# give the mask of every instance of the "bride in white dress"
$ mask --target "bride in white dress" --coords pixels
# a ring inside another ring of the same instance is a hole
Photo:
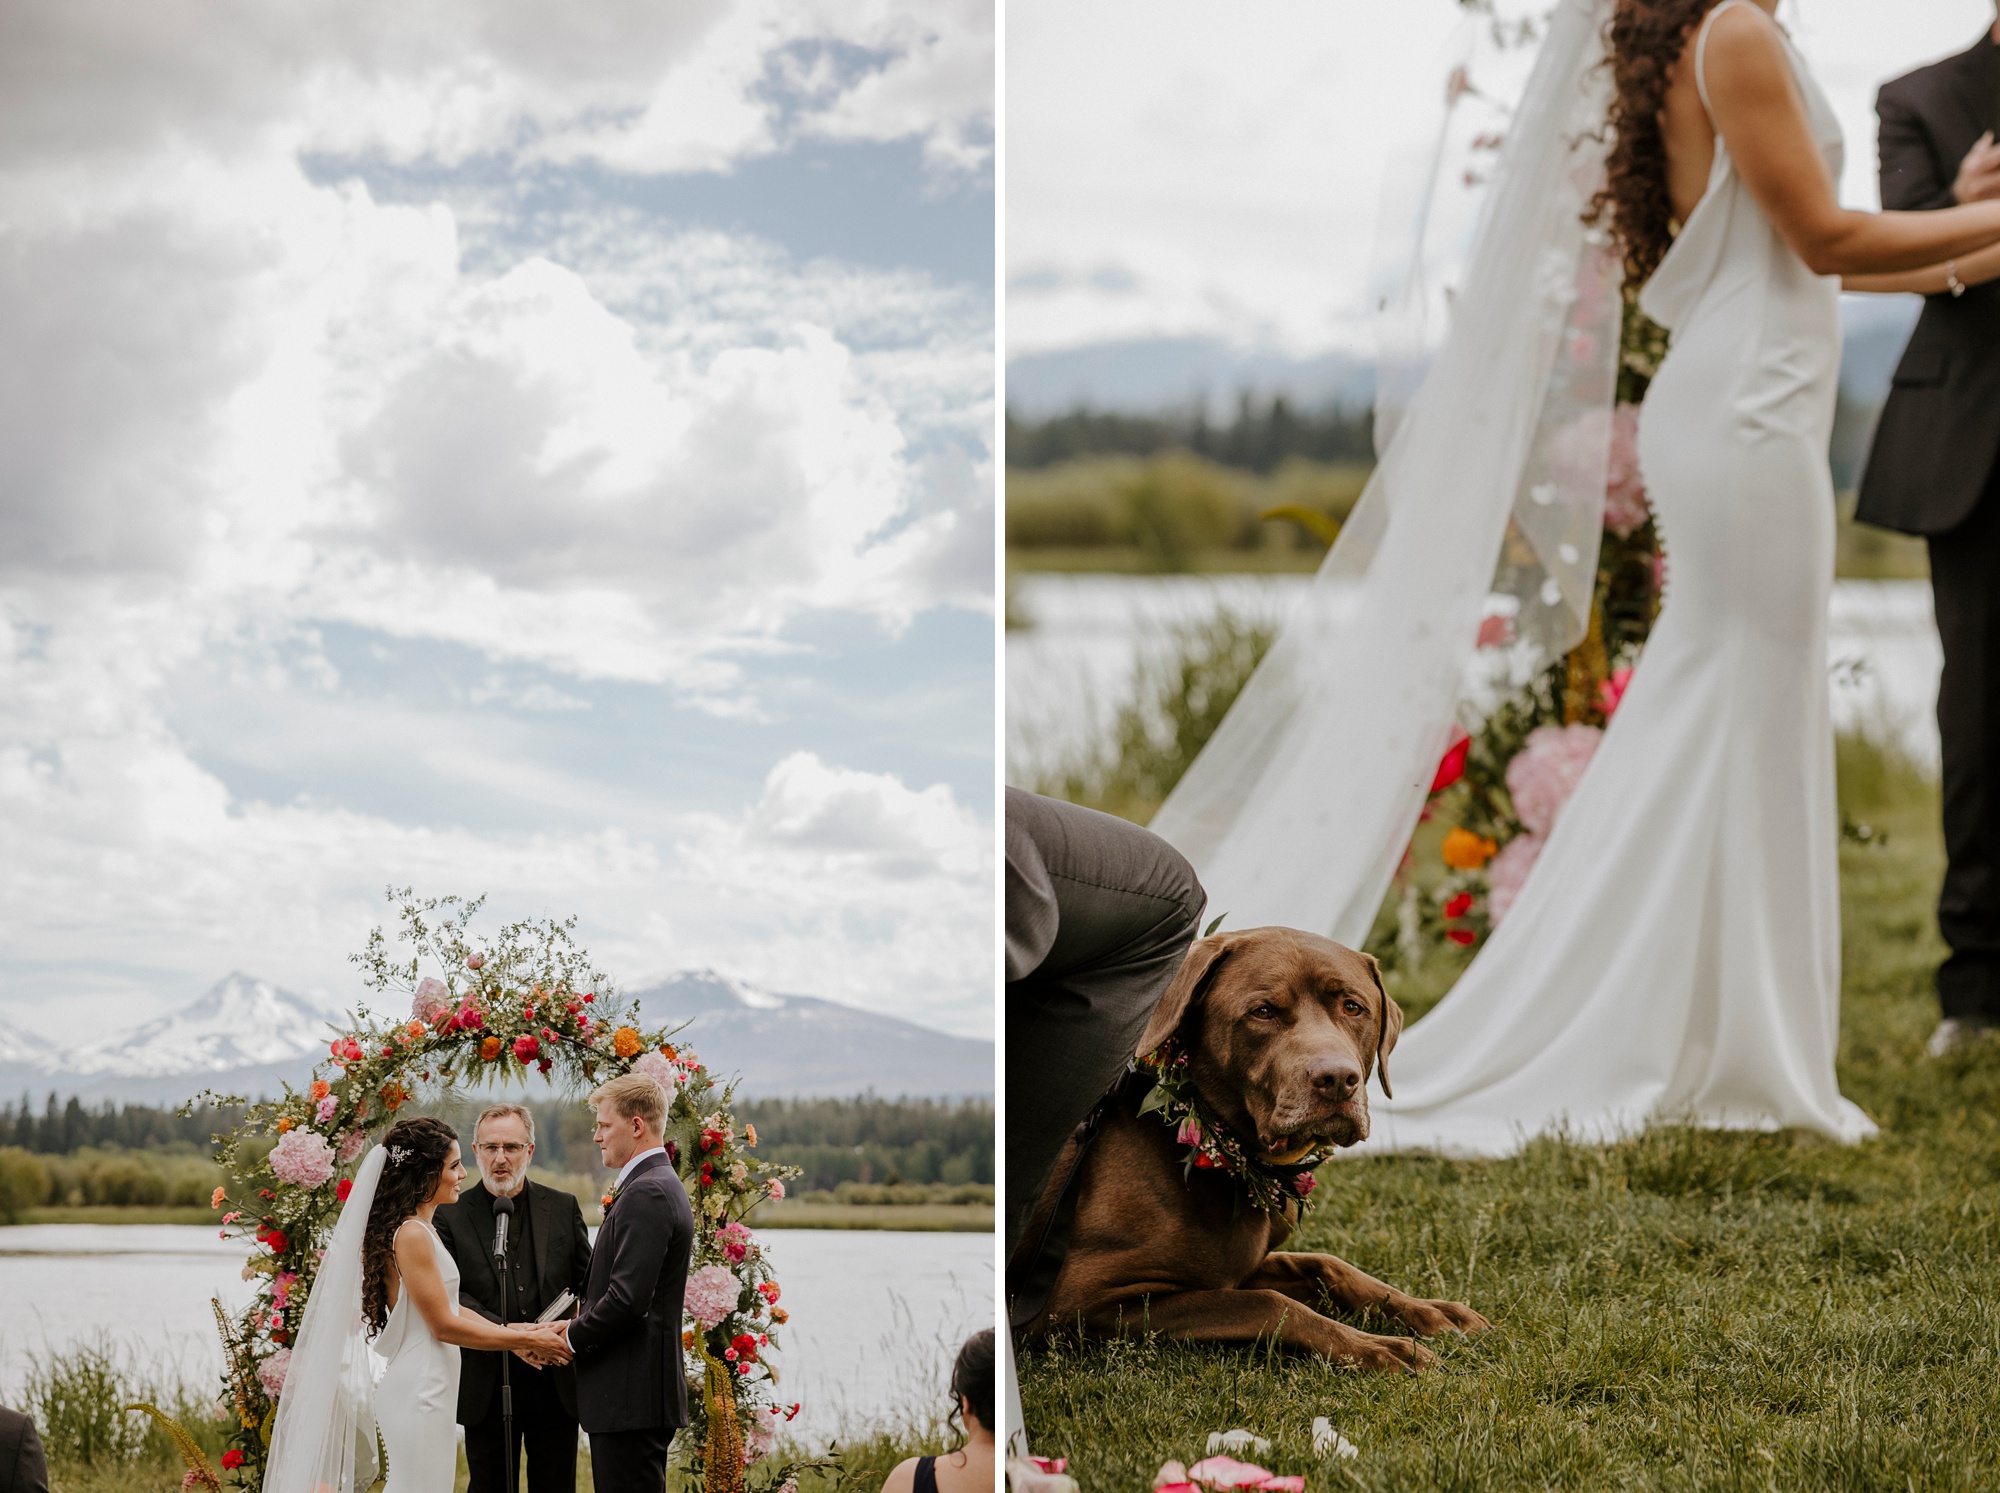
[[[1458,694],[1506,520],[1544,557],[1523,629],[1565,646],[1579,593],[1586,610],[1604,475],[1560,493],[1547,449],[1566,418],[1573,474],[1577,410],[1608,401],[1607,384],[1565,364],[1603,357],[1604,287],[1592,257],[1612,250],[1648,279],[1639,304],[1673,339],[1641,411],[1641,469],[1671,561],[1671,591],[1611,725],[1504,922],[1445,999],[1405,1034],[1395,1053],[1396,1097],[1376,1103],[1368,1150],[1506,1155],[1540,1132],[1609,1140],[1659,1118],[1738,1128],[1801,1127],[1852,1142],[1875,1129],[1835,1085],[1840,965],[1836,810],[1825,637],[1835,519],[1827,456],[1840,354],[1839,288],[1941,293],[2000,273],[2000,203],[1917,214],[1845,212],[1834,197],[1843,148],[1834,113],[1762,0],[1565,0],[1544,45],[1449,338],[1355,515],[1301,615],[1153,825],[1188,855],[1233,927],[1283,921],[1360,943],[1415,819]],[[1605,115],[1639,147],[1611,153],[1611,242],[1567,225],[1602,175],[1588,154]]]
[[[374,1482],[376,1430],[388,1457],[385,1493],[448,1493],[455,1483],[458,1452],[457,1407],[461,1346],[497,1351],[524,1350],[543,1359],[566,1362],[569,1354],[556,1326],[499,1325],[458,1309],[459,1270],[432,1223],[436,1207],[456,1200],[465,1175],[456,1134],[440,1121],[426,1117],[397,1122],[365,1157],[321,1263],[281,1395],[265,1483],[266,1493],[355,1493]],[[373,1336],[373,1353],[388,1363],[374,1384],[365,1343]]]

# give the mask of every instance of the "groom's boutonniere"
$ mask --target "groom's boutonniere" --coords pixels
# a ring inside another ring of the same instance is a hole
[[[607,1213],[620,1195],[620,1187],[614,1183],[603,1195],[601,1199],[601,1211]]]

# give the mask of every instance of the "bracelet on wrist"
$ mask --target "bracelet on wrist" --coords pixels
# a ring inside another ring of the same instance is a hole
[[[1963,297],[1968,287],[1957,276],[1955,270],[1955,260],[1948,260],[1945,265],[1946,277],[1946,289],[1955,298]]]

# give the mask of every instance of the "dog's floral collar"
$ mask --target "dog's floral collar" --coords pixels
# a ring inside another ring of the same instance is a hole
[[[1190,1079],[1187,1058],[1170,1041],[1139,1059],[1140,1070],[1151,1074],[1154,1083],[1138,1107],[1139,1114],[1157,1113],[1163,1122],[1176,1130],[1176,1142],[1188,1147],[1184,1162],[1184,1176],[1197,1169],[1221,1171],[1233,1177],[1259,1212],[1282,1216],[1288,1205],[1297,1204],[1301,1218],[1310,1206],[1310,1195],[1317,1183],[1313,1171],[1333,1153],[1331,1144],[1315,1146],[1277,1167],[1254,1156],[1228,1127],[1208,1113]]]

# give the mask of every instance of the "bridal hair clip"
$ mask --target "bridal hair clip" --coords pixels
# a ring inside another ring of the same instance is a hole
[[[413,1153],[410,1148],[399,1146],[392,1146],[388,1148],[390,1164],[399,1166],[409,1159]]]

